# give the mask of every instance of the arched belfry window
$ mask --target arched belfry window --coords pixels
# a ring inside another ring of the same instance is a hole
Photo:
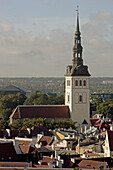
[[[82,86],[82,80],[80,80],[79,85]]]
[[[86,80],[84,80],[83,83],[84,86],[86,86]]]
[[[67,86],[70,86],[70,80],[67,80]]]
[[[80,95],[79,98],[79,102],[82,102],[82,95]]]
[[[75,86],[78,86],[78,80],[75,80]]]

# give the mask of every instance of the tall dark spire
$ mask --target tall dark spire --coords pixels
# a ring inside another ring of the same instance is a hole
[[[77,19],[76,28],[74,40],[73,55],[72,66],[75,67],[81,65],[83,65],[82,52],[83,49],[81,45],[81,35],[80,37],[81,34],[79,28],[79,13],[77,8],[76,12],[77,10]]]

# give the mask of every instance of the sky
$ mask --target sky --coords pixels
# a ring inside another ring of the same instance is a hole
[[[81,37],[83,49],[83,58],[84,64],[88,65],[89,71],[92,77],[113,77],[113,0],[0,0],[0,77],[63,77],[66,72],[66,66],[72,64],[72,50],[74,43],[74,34],[76,26],[76,12],[77,4],[79,7],[79,13],[80,25]]]

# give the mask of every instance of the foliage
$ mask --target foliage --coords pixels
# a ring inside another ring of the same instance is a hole
[[[52,119],[51,123],[46,123],[46,128],[49,129],[54,130],[56,128],[64,129],[68,129],[71,128],[76,130],[77,129],[76,124],[76,122],[73,122],[70,118],[68,122],[66,119],[61,120],[57,120],[55,123],[55,119]]]
[[[1,121],[0,119],[0,130],[3,130],[7,128],[8,126],[8,125],[7,121],[6,121],[2,119]]]
[[[60,104],[64,104],[64,96],[63,95],[55,97],[55,98],[48,95],[37,92],[37,93],[32,94],[30,98],[26,100],[24,104],[27,105],[51,105]]]
[[[32,128],[33,126],[42,125],[42,126],[45,125],[46,118],[37,118],[39,119],[34,118],[32,119],[26,118],[24,119],[23,120],[22,129]]]
[[[14,120],[11,126],[15,129],[21,129],[22,127],[22,121],[21,123],[20,119],[15,119],[17,120]]]
[[[106,102],[100,103],[97,107],[97,111],[98,113],[104,115],[102,116],[107,117],[113,119],[113,99],[110,99],[106,100]]]
[[[1,113],[4,120],[8,120],[10,115],[12,112],[14,108],[16,108],[17,105],[22,105],[26,99],[26,96],[20,93],[15,94],[17,95],[7,95],[9,96],[6,95],[1,97],[0,100],[0,113]]]
[[[94,97],[96,98],[92,98],[92,100],[90,104],[91,111],[96,111],[96,107],[101,103],[103,103],[103,101],[102,97]]]

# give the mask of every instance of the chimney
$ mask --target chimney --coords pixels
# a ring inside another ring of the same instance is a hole
[[[31,132],[30,128],[27,128],[27,130],[30,136]]]
[[[8,134],[8,136],[12,135],[10,133],[10,129],[6,129],[6,130]]]

